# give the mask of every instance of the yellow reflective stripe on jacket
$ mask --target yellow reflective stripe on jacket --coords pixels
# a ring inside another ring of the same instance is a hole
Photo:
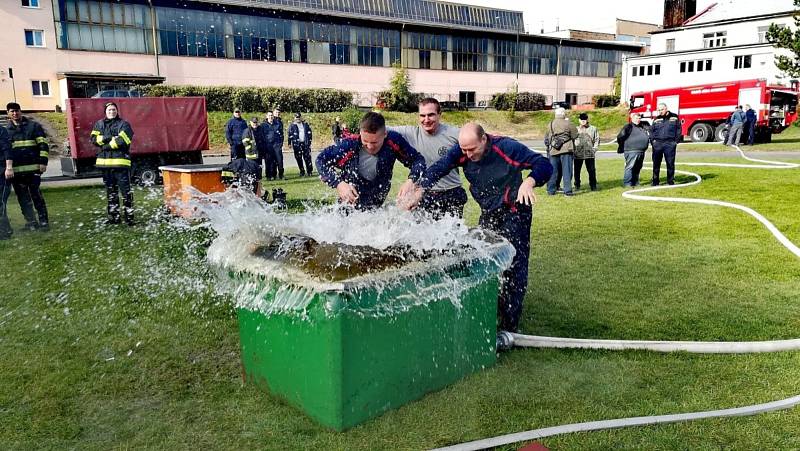
[[[104,144],[104,136],[97,132],[96,141],[97,144],[100,145]]]
[[[246,158],[251,160],[255,160],[259,158],[258,157],[256,154],[249,153],[251,154],[246,154]]]
[[[49,157],[49,152],[47,151],[40,151],[40,157],[44,157],[45,158]]]
[[[34,140],[39,144],[48,144],[49,142],[47,138],[43,137],[38,137]]]
[[[229,171],[222,171],[221,174],[222,177],[233,177],[234,175],[234,173]]]
[[[16,173],[30,172],[34,172],[39,170],[39,165],[33,164],[35,165],[24,165],[13,167],[13,171]]]
[[[20,141],[14,141],[12,144],[12,148],[18,148],[23,147],[36,146],[38,141],[34,140],[22,140]]]
[[[96,130],[92,130],[91,135],[100,135],[101,133],[100,131]]]
[[[119,147],[119,146],[116,141],[116,137],[109,142],[110,147],[113,149],[118,149]]]
[[[132,141],[131,141],[130,137],[128,137],[127,133],[123,130],[124,131],[120,131],[119,135],[127,145],[130,145]]]
[[[121,158],[97,158],[96,161],[95,166],[124,166],[131,167],[131,162],[129,159]]]

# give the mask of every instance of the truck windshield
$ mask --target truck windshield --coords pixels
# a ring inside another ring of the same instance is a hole
[[[640,107],[644,105],[644,97],[642,96],[632,96],[630,102],[630,108],[636,108]]]

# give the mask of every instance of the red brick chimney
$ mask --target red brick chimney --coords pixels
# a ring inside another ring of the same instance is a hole
[[[664,11],[663,28],[668,29],[681,26],[686,20],[692,17],[696,14],[696,0],[665,0],[664,5]]]

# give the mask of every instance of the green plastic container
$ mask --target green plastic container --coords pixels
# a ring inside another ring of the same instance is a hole
[[[341,431],[442,388],[477,370],[493,365],[496,360],[496,304],[499,274],[510,261],[514,249],[504,241],[493,250],[499,258],[456,262],[440,271],[423,271],[372,286],[364,281],[327,284],[320,290],[290,287],[283,281],[243,272],[228,272],[231,279],[251,293],[256,292],[268,303],[291,304],[304,295],[307,299],[301,312],[268,313],[242,308],[238,309],[244,378],[295,405],[323,425]]]

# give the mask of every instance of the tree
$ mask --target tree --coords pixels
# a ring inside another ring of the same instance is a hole
[[[776,67],[789,76],[795,78],[800,77],[800,11],[796,11],[794,15],[794,29],[776,24],[771,24],[765,38],[776,48],[789,50],[794,56],[776,55],[775,59]],[[796,8],[800,8],[800,0],[794,0],[794,4]]]
[[[411,86],[410,77],[407,70],[398,63],[392,64],[393,72],[389,85],[389,89],[378,94],[378,100],[385,104],[385,108],[392,111],[411,112],[416,111],[418,101],[422,98],[422,94],[411,92]]]

